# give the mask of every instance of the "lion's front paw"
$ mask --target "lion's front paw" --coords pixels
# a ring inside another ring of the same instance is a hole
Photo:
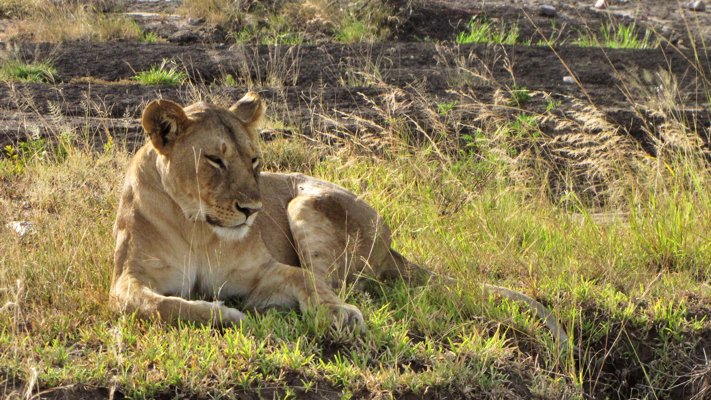
[[[359,309],[352,305],[343,303],[341,304],[329,305],[334,318],[334,323],[338,326],[349,326],[356,327],[363,330],[365,326],[363,315]]]
[[[247,317],[246,315],[239,311],[233,308],[222,306],[220,310],[220,319],[222,324],[226,326],[232,326],[239,325],[240,321]]]
[[[239,325],[240,321],[246,318],[245,314],[233,308],[224,306],[222,301],[207,302],[198,300],[194,302],[209,307],[213,325],[226,327]]]

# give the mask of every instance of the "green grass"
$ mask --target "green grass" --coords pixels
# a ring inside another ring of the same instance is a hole
[[[154,32],[143,32],[138,40],[143,43],[155,43],[159,42],[161,38]]]
[[[597,47],[635,49],[654,48],[659,46],[659,40],[655,39],[654,34],[648,30],[641,31],[635,24],[603,24],[597,32],[588,31],[579,33],[577,38],[573,39],[571,43],[578,46],[587,47]],[[508,25],[504,22],[498,23],[487,18],[474,18],[467,25],[466,29],[456,35],[454,41],[459,44],[479,43],[532,45],[531,40],[522,40],[516,23]],[[553,24],[552,32],[549,38],[540,39],[536,41],[535,46],[552,46],[563,43],[560,29]]]
[[[511,89],[511,98],[509,102],[511,106],[518,107],[522,107],[526,105],[531,99],[531,92],[526,88],[518,85],[514,85]]]
[[[8,61],[5,61],[0,64],[0,80],[7,82],[25,82],[46,83],[53,82],[56,76],[56,69],[48,62],[35,62],[27,63],[15,60]]]
[[[341,24],[335,34],[334,38],[337,42],[346,43],[373,42],[378,38],[376,28],[369,24],[366,21],[351,17],[347,17]]]
[[[66,131],[58,139],[36,137],[0,148],[0,336],[0,397],[22,398],[30,382],[30,394],[60,395],[72,389],[101,397],[114,389],[128,398],[398,398],[403,397],[466,398],[615,398],[622,395],[646,399],[669,398],[674,388],[689,383],[689,390],[703,398],[703,386],[693,386],[693,377],[709,375],[699,349],[708,345],[711,266],[711,169],[695,147],[661,151],[655,158],[630,145],[630,138],[585,107],[552,114],[561,104],[524,87],[501,85],[500,98],[484,106],[463,95],[455,100],[417,99],[409,90],[391,97],[408,99],[390,104],[372,101],[376,134],[335,139],[332,131],[321,132],[337,143],[328,147],[310,139],[277,139],[263,144],[265,170],[309,173],[346,187],[379,210],[393,230],[395,247],[409,258],[437,272],[456,278],[460,284],[409,286],[403,282],[369,283],[367,292],[348,290],[343,297],[363,310],[368,331],[360,335],[334,329],[324,315],[281,310],[249,313],[241,328],[220,330],[183,324],[176,327],[114,314],[107,306],[114,243],[112,229],[117,200],[130,154],[118,138],[100,146],[76,139],[84,130]],[[520,304],[482,295],[481,282],[504,285],[533,296],[551,308],[572,337],[574,349],[560,350],[540,322]],[[460,36],[464,42],[518,43],[517,27],[476,20]],[[179,85],[188,76],[168,60],[133,77],[141,84]],[[358,15],[343,42],[370,40],[372,21]],[[30,220],[35,231],[19,237],[10,223]],[[218,2],[189,2],[220,18]],[[654,116],[665,119],[658,129],[681,130],[672,115]],[[607,36],[619,42],[633,42],[631,34],[612,31]],[[226,73],[222,85],[240,86],[241,80]],[[356,67],[356,72],[376,76],[373,65]],[[261,42],[250,29],[243,40]],[[269,43],[291,43],[275,34]],[[596,46],[609,41],[601,31]],[[577,121],[566,115],[585,114]]]
[[[445,117],[456,108],[456,107],[458,103],[455,99],[455,101],[453,101],[437,103],[437,111],[440,116]]]
[[[711,247],[704,236],[711,228],[711,179],[695,160],[687,157],[665,159],[662,168],[652,163],[641,168],[618,205],[600,209],[576,203],[574,213],[531,183],[516,183],[510,166],[499,157],[501,145],[486,132],[478,133],[475,152],[444,157],[430,145],[413,152],[406,146],[392,147],[379,157],[346,148],[336,150],[297,140],[277,140],[264,144],[265,164],[272,170],[303,171],[345,186],[379,209],[394,230],[395,246],[409,258],[460,281],[457,287],[370,284],[368,294],[350,290],[345,297],[364,312],[368,330],[361,336],[332,329],[326,316],[274,310],[264,313],[250,313],[241,328],[221,331],[188,325],[174,327],[112,314],[107,305],[113,246],[111,231],[118,194],[129,155],[121,145],[110,141],[102,150],[39,141],[15,145],[0,164],[0,200],[12,196],[20,201],[0,210],[1,222],[22,218],[33,222],[36,232],[20,238],[7,227],[0,247],[4,268],[0,270],[0,378],[20,388],[35,375],[39,389],[58,388],[80,382],[83,387],[113,387],[131,399],[176,395],[237,398],[249,393],[270,396],[372,397],[378,394],[502,397],[525,398],[511,387],[512,376],[524,376],[532,394],[543,397],[582,398],[587,386],[612,380],[600,366],[614,362],[633,371],[644,369],[640,383],[648,396],[661,396],[685,370],[688,353],[710,324],[695,305],[711,302],[705,284],[711,277]],[[480,281],[514,287],[541,299],[553,309],[582,352],[577,358],[558,349],[541,323],[518,304],[481,296]],[[521,114],[500,130],[513,144],[541,139],[534,117]],[[622,216],[605,221],[594,218],[601,212]],[[645,354],[634,353],[642,345],[649,349]]]
[[[169,60],[163,60],[160,66],[152,66],[149,70],[137,72],[132,79],[143,85],[157,85],[176,86],[184,83],[187,79],[187,73],[183,72],[175,63]]]
[[[652,32],[646,29],[643,35],[635,24],[626,25],[622,24],[615,25],[609,24],[605,24],[600,27],[599,33],[590,32],[581,34],[578,38],[573,41],[573,44],[584,47],[599,47],[629,49],[641,49],[659,47],[659,41],[654,38]]]
[[[517,44],[519,37],[519,30],[517,24],[509,25],[505,23],[496,24],[495,22],[485,18],[479,19],[474,18],[470,21],[465,30],[459,33],[455,38],[455,42],[459,44],[480,43],[507,44]]]

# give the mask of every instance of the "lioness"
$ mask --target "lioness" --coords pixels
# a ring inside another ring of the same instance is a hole
[[[363,274],[378,278],[389,276],[412,277],[421,270],[392,249],[390,231],[376,211],[349,191],[330,183],[299,174],[262,173],[257,127],[266,109],[258,94],[250,92],[228,109],[200,102],[184,108],[168,100],[154,100],[143,110],[142,125],[150,139],[134,156],[128,169],[114,227],[116,245],[110,298],[114,307],[124,312],[135,312],[142,317],[157,316],[166,321],[184,320],[214,324],[235,324],[245,317],[242,312],[224,305],[220,300],[236,296],[242,298],[248,307],[259,309],[274,306],[299,307],[301,311],[316,307],[327,308],[340,323],[363,326],[363,316],[357,307],[344,303],[333,290]],[[552,329],[560,329],[542,305],[527,297],[503,288],[486,286],[491,290],[530,304]]]

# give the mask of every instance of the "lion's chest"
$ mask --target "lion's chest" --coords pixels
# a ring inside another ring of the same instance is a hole
[[[250,292],[254,285],[255,278],[259,266],[255,265],[246,254],[242,254],[234,249],[221,247],[215,249],[195,248],[167,255],[169,267],[172,270],[170,274],[163,274],[164,279],[161,283],[165,293],[187,298],[222,299],[229,297],[244,296]]]

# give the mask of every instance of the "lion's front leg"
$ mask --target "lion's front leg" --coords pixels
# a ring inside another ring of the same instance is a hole
[[[361,312],[357,307],[345,303],[332,291],[331,287],[308,270],[271,261],[265,268],[257,284],[247,297],[247,305],[258,309],[262,309],[274,306],[298,306],[302,312],[315,308],[327,308],[333,314],[336,323],[364,327],[364,320]]]
[[[224,306],[221,302],[213,302],[198,300],[188,300],[180,297],[161,295],[128,273],[124,273],[113,283],[111,291],[111,301],[113,308],[122,313],[136,312],[139,317],[145,318],[156,317],[167,322],[174,323],[180,320],[212,325],[236,325],[244,318],[244,314],[235,309]]]

